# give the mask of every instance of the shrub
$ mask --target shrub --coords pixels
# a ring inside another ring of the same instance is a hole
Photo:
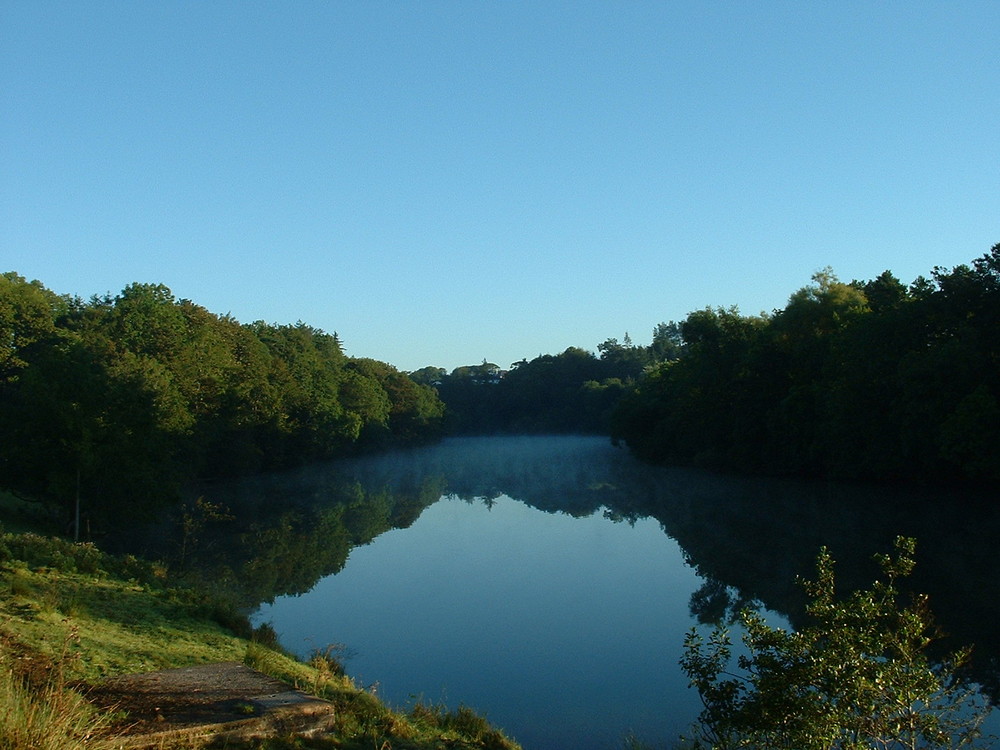
[[[695,728],[694,747],[814,750],[885,748],[947,748],[976,746],[989,705],[977,690],[963,685],[955,675],[971,654],[966,648],[934,664],[927,655],[927,647],[941,636],[933,624],[926,597],[920,595],[904,606],[895,582],[913,571],[914,540],[901,538],[896,541],[897,557],[877,557],[887,579],[842,600],[835,599],[833,561],[825,548],[817,561],[817,579],[803,584],[812,602],[806,607],[811,624],[793,633],[770,627],[758,613],[745,610],[740,617],[746,631],[743,639],[750,654],[737,660],[743,675],[726,672],[731,658],[731,640],[725,628],[715,628],[707,642],[694,630],[687,636],[681,666],[700,693],[705,707]]]
[[[91,543],[76,543],[55,537],[49,537],[31,533],[22,534],[5,534],[1,539],[5,559],[21,560],[33,567],[49,567],[65,572],[78,572],[93,574],[104,571],[105,560],[107,556]]]

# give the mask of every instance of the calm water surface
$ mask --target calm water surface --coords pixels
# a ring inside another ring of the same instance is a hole
[[[628,732],[656,746],[667,746],[694,721],[701,704],[677,666],[685,633],[694,625],[726,617],[752,601],[777,625],[793,624],[803,604],[794,576],[808,575],[820,545],[829,545],[837,560],[843,586],[868,585],[875,572],[870,555],[888,550],[896,533],[918,536],[918,584],[955,637],[980,643],[977,679],[996,688],[998,604],[996,546],[1000,528],[994,510],[957,512],[954,499],[822,485],[727,478],[688,470],[651,469],[597,438],[489,438],[446,441],[443,445],[365,461],[341,462],[239,488],[235,495],[253,494],[260,509],[291,505],[298,509],[282,527],[303,530],[271,564],[248,563],[248,570],[271,570],[303,547],[302,563],[275,578],[253,620],[272,623],[285,647],[303,656],[334,643],[347,646],[347,672],[395,706],[406,707],[416,700],[474,707],[530,750],[616,748]]]
[[[429,702],[462,703],[477,708],[529,748],[614,747],[628,729],[650,737],[676,736],[697,713],[697,696],[690,693],[676,667],[685,631],[692,625],[687,603],[700,582],[676,543],[665,536],[657,521],[611,522],[600,512],[584,518],[540,511],[503,495],[489,504],[446,497],[426,510],[410,529],[386,532],[368,546],[355,549],[342,573],[322,579],[308,595],[282,598],[260,610],[256,619],[273,623],[285,645],[301,654],[333,641],[345,642],[355,654],[346,662],[351,674],[363,684],[377,683],[377,691],[395,705],[404,705],[419,695]]]

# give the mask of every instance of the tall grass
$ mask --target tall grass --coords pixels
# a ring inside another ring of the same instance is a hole
[[[60,670],[38,687],[31,686],[26,678],[16,673],[11,656],[0,649],[0,750],[102,750],[113,747],[109,741],[98,739],[97,734],[108,726],[108,714],[100,714],[79,694],[63,684]]]

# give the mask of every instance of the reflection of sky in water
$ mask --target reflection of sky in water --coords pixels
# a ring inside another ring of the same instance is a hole
[[[531,750],[535,748],[600,748],[617,746],[629,729],[649,740],[671,740],[695,718],[700,704],[677,666],[684,635],[692,623],[687,604],[702,580],[683,562],[682,552],[654,520],[644,519],[633,525],[611,522],[599,514],[582,519],[542,512],[502,496],[491,508],[448,497],[427,509],[410,529],[389,531],[367,546],[354,549],[343,572],[323,580],[306,596],[280,599],[260,611],[255,620],[272,622],[287,647],[302,654],[332,642],[345,643],[355,654],[346,665],[359,684],[379,683],[379,694],[396,705],[406,705],[417,694],[430,702],[465,703],[483,712]]]
[[[412,527],[384,532],[369,545],[353,549],[342,573],[322,579],[306,596],[280,598],[256,614],[255,622],[271,621],[286,647],[302,655],[331,643],[344,643],[353,654],[345,666],[360,685],[378,684],[378,693],[394,705],[406,707],[417,696],[428,702],[473,706],[531,750],[617,748],[628,731],[657,746],[666,746],[689,726],[700,709],[700,701],[677,666],[685,635],[693,623],[689,610],[691,595],[703,582],[686,563],[678,544],[664,533],[657,520],[643,517],[633,525],[612,522],[599,513],[583,518],[540,511],[503,495],[491,507],[448,497],[425,509]],[[995,711],[986,729],[1000,734],[1000,718]],[[771,624],[788,627],[783,617],[768,613]]]

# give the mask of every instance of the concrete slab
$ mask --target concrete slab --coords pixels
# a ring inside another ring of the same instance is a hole
[[[121,748],[168,748],[172,745],[191,746],[192,742],[220,737],[231,739],[252,739],[290,733],[309,735],[330,731],[334,724],[334,708],[332,704],[303,692],[237,662],[227,662],[155,672],[120,676],[103,681],[88,691],[88,699],[107,710],[124,712],[125,718],[116,725],[116,740]]]

